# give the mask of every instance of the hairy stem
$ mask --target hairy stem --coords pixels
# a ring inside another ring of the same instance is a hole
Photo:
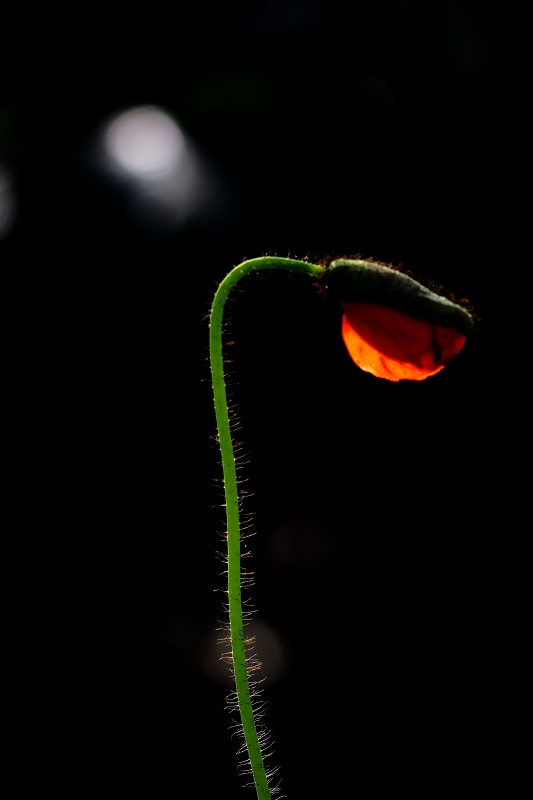
[[[235,460],[230,428],[223,365],[222,335],[224,306],[231,289],[242,277],[250,272],[267,269],[282,269],[305,273],[313,277],[320,277],[324,271],[323,267],[287,258],[263,257],[246,261],[233,269],[220,284],[214,298],[210,318],[210,361],[218,435],[222,459],[227,523],[228,573],[228,597],[232,655],[238,702],[244,735],[256,789],[258,800],[270,800],[271,796],[255,723],[251,699],[247,668],[243,628],[243,616],[241,594],[240,535],[239,504]]]

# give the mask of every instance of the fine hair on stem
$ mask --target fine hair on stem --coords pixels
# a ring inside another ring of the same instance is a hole
[[[250,555],[242,545],[251,524],[250,517],[244,514],[242,508],[243,493],[238,490],[237,470],[241,456],[240,443],[232,441],[237,417],[228,409],[222,340],[224,307],[230,291],[243,276],[259,270],[282,269],[306,274],[315,279],[323,275],[325,268],[305,261],[269,256],[246,261],[234,268],[219,285],[212,304],[209,327],[210,361],[218,439],[222,460],[226,518],[226,531],[223,535],[227,543],[227,551],[221,555],[227,566],[227,597],[224,608],[229,618],[224,627],[226,635],[221,640],[231,648],[223,656],[230,665],[235,682],[235,689],[228,698],[228,708],[236,717],[232,730],[242,737],[242,743],[238,752],[241,774],[251,776],[256,790],[258,800],[280,799],[280,789],[273,780],[277,770],[265,768],[265,761],[271,754],[272,745],[270,735],[264,723],[264,704],[261,700],[259,682],[256,678],[260,665],[254,651],[254,639],[245,637],[245,627],[254,612],[249,600],[243,602],[242,591],[251,585],[252,575],[241,563],[241,558]]]

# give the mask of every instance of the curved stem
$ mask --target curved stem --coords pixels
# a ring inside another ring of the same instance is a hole
[[[245,739],[257,793],[259,800],[270,800],[270,793],[254,718],[246,662],[241,595],[240,537],[239,503],[234,452],[231,436],[223,366],[222,333],[224,305],[231,290],[241,277],[251,272],[266,269],[282,269],[305,273],[313,277],[320,277],[326,271],[323,267],[287,258],[263,257],[246,261],[233,269],[219,285],[212,306],[210,320],[210,360],[218,435],[222,459],[227,523],[228,569],[228,598],[232,654],[238,702]]]

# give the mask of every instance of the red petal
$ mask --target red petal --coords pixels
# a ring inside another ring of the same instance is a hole
[[[464,345],[466,337],[454,329],[415,319],[401,312],[384,307],[370,304],[343,302],[344,317],[342,327],[342,335],[350,356],[359,367],[379,377],[394,381],[405,379],[412,380],[422,380],[439,372]]]

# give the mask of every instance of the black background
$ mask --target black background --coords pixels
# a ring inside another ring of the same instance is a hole
[[[477,2],[279,2],[148,10],[145,17],[88,14],[38,51],[33,98],[6,91],[2,157],[15,179],[19,216],[2,243],[9,475],[17,502],[16,525],[5,534],[6,617],[15,642],[10,648],[13,751],[22,783],[37,779],[62,794],[85,789],[159,796],[243,797],[224,703],[225,689],[205,677],[199,653],[222,615],[216,529],[223,525],[209,377],[206,316],[217,282],[241,259],[268,253],[312,258],[359,253],[402,265],[470,299],[482,319],[463,351],[442,373],[423,383],[388,384],[355,368],[340,338],[340,310],[302,277],[278,273],[250,276],[230,306],[234,391],[250,462],[245,468],[258,535],[251,541],[256,582],[252,595],[261,617],[283,638],[287,666],[282,679],[265,690],[284,792],[289,798],[355,795],[376,799],[401,788],[417,798],[452,791],[520,796],[531,752],[530,569],[526,428],[528,358],[523,197],[525,100],[518,38],[525,21]],[[171,112],[207,159],[224,174],[236,209],[225,226],[152,234],[128,216],[123,199],[91,170],[86,154],[103,121],[123,109],[150,102]],[[278,530],[289,538],[291,558],[279,554]]]

